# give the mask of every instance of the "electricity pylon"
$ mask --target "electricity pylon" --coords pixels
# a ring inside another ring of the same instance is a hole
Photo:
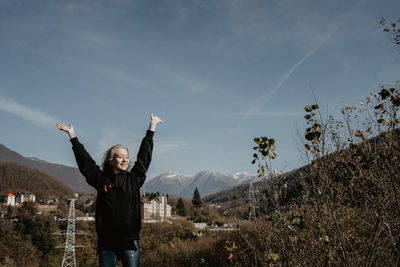
[[[257,194],[254,189],[253,187],[253,183],[251,182],[250,181],[249,192],[249,221],[255,219],[256,215],[256,209],[258,205],[258,201]]]
[[[56,247],[57,248],[65,248],[64,256],[63,258],[62,265],[60,266],[65,267],[70,266],[75,267],[76,265],[75,250],[76,247],[85,247],[79,244],[75,244],[75,234],[87,234],[86,232],[80,231],[75,231],[75,207],[74,203],[75,199],[70,199],[70,207],[69,212],[67,229],[66,236],[66,240],[65,245],[61,245]],[[65,230],[61,232],[53,233],[57,235],[65,234]],[[62,220],[66,220],[64,219],[59,219]]]

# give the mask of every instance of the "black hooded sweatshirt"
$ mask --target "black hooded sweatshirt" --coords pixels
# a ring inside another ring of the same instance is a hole
[[[86,179],[87,183],[94,187],[97,191],[96,210],[96,230],[98,238],[98,251],[108,249],[116,251],[127,250],[136,250],[133,240],[140,240],[139,234],[141,226],[141,212],[140,189],[146,178],[146,173],[151,161],[153,146],[153,138],[154,132],[148,130],[141,143],[136,162],[130,171],[122,171],[116,175],[113,173],[104,173],[91,157],[76,137],[71,139],[72,147],[78,166],[80,171]]]

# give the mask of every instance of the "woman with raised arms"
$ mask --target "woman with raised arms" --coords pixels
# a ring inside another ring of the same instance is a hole
[[[124,267],[139,266],[140,253],[139,252],[139,234],[141,226],[141,212],[140,189],[146,178],[146,173],[149,167],[151,161],[153,146],[153,137],[157,124],[163,122],[159,117],[151,115],[150,124],[145,136],[142,140],[136,161],[131,169],[128,171],[130,160],[128,150],[124,145],[117,145],[113,146],[106,151],[104,160],[101,166],[98,166],[85,149],[76,136],[73,125],[57,124],[57,128],[68,133],[72,144],[72,148],[80,171],[86,179],[87,183],[94,187],[97,191],[96,210],[96,230],[98,239],[97,250],[99,257],[99,262],[101,267],[116,266],[117,258],[121,260]]]

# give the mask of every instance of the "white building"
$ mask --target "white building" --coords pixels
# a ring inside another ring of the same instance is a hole
[[[16,200],[15,202],[16,196],[10,193],[8,194],[7,194],[3,197],[5,197],[5,201],[6,205],[8,205],[15,206]]]
[[[161,219],[165,219],[171,217],[171,207],[167,202],[167,197],[165,196],[161,196],[157,198],[152,200],[148,200],[147,198],[143,198],[142,201],[141,209],[142,213],[142,219],[145,219],[144,220],[157,218]]]
[[[16,203],[20,203],[21,204],[27,201],[35,202],[36,198],[35,195],[24,192],[26,193],[24,193],[18,192],[20,193],[17,193],[16,199]]]

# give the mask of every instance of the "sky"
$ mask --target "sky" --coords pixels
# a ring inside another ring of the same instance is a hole
[[[157,127],[154,139],[154,155],[148,174],[149,179],[168,171],[189,175],[205,170],[227,173],[246,172],[257,174],[257,167],[251,164],[255,137],[264,136],[276,139],[276,157],[272,168],[289,171],[305,164],[300,155],[297,129],[304,128],[304,106],[318,101],[321,109],[336,115],[344,105],[357,105],[371,92],[376,92],[381,84],[392,84],[400,78],[400,56],[379,22],[382,16],[389,22],[399,18],[400,0],[263,0],[203,0],[146,0],[0,0],[0,143],[23,155],[75,167],[75,162],[67,134],[56,129],[56,123],[73,124],[79,139],[96,161],[100,162],[105,151],[114,144],[127,145],[133,160],[149,124],[151,111],[165,121]]]

